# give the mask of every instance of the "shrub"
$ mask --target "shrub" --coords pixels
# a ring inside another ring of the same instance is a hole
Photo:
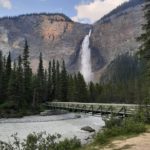
[[[28,135],[26,139],[22,142],[20,142],[20,140],[17,136],[17,134],[16,134],[12,136],[14,140],[13,143],[10,144],[10,147],[12,147],[12,150],[14,149],[15,150],[74,150],[81,147],[81,143],[80,140],[75,137],[71,139],[65,139],[62,141],[60,140],[61,136],[61,135],[58,134],[54,135],[47,134],[44,132],[40,133],[33,133]],[[2,149],[5,150],[7,145]],[[1,144],[0,146],[1,148]]]
[[[122,119],[122,121],[117,118],[111,118],[111,119],[106,121],[106,125],[104,129],[98,133],[97,134],[95,138],[95,142],[97,142],[101,144],[104,144],[110,141],[111,138],[119,136],[129,135],[138,134],[143,132],[146,131],[145,123],[136,121],[134,117],[131,118],[128,118]]]

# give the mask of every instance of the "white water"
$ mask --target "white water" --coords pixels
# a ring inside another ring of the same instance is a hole
[[[85,139],[87,139],[90,135],[91,137],[91,133],[86,132],[81,130],[80,129],[85,126],[90,126],[96,130],[97,132],[103,125],[104,127],[104,122],[103,122],[101,117],[99,115],[99,117],[84,115],[82,113],[81,117],[82,116],[81,118],[76,118],[74,113],[71,114],[60,115],[48,116],[31,116],[18,119],[0,119],[0,140],[5,142],[12,141],[11,135],[17,133],[18,133],[18,137],[22,140],[21,141],[26,138],[28,134],[35,132],[37,133],[46,131],[46,133],[53,134],[58,133],[62,135],[62,138],[71,138],[75,136],[81,140],[83,144],[87,142]]]
[[[85,81],[88,82],[92,81],[93,77],[92,69],[91,60],[91,51],[90,46],[89,48],[90,42],[91,30],[90,30],[88,35],[86,35],[84,39],[82,44],[81,55],[81,66],[80,71],[84,77]]]

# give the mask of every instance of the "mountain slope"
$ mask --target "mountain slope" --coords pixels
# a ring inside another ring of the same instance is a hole
[[[142,26],[140,26],[144,23],[143,0],[138,0],[138,2],[134,3],[137,0],[132,0],[129,4],[129,2],[124,4],[113,11],[109,14],[104,17],[93,25],[93,31],[91,41],[91,47],[98,50],[103,58],[105,63],[103,67],[100,69],[101,73],[101,75],[104,71],[106,75],[107,70],[107,66],[115,59],[120,55],[122,55],[126,53],[130,53],[130,55],[134,55],[138,49],[139,45],[139,44],[136,40],[136,39],[142,32]],[[99,75],[99,71],[98,69],[98,73]]]
[[[11,51],[14,59],[18,54],[22,53],[23,48],[24,40],[27,39],[30,47],[30,53],[33,67],[37,67],[37,63],[38,57],[40,52],[44,53],[43,54],[45,65],[46,65],[49,60],[52,59],[56,59],[60,60],[63,58],[68,63],[66,64],[71,64],[70,60],[72,60],[70,58],[75,52],[79,47],[78,47],[86,34],[88,33],[90,26],[88,25],[83,25],[79,23],[75,23],[70,19],[64,15],[60,14],[32,14],[30,15],[24,15],[16,17],[8,18],[4,18],[0,19],[0,50],[3,50],[4,53],[8,53],[8,51]],[[75,69],[77,68],[72,68]]]

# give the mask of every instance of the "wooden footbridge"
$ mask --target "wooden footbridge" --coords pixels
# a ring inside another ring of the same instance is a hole
[[[92,115],[97,114],[105,115],[110,114],[121,116],[127,116],[137,113],[135,112],[139,109],[139,105],[129,104],[112,104],[96,103],[84,103],[68,102],[47,102],[46,105],[48,109],[52,109],[67,110],[73,112],[77,112],[92,113]],[[149,108],[150,111],[150,106],[148,106]],[[141,108],[143,107],[145,106],[141,106]]]

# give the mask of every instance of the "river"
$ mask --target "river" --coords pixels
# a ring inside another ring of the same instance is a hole
[[[86,139],[93,134],[85,131],[82,131],[81,128],[85,126],[89,126],[96,130],[97,132],[103,125],[104,127],[104,123],[101,117],[99,116],[93,116],[86,114],[80,114],[81,116],[81,118],[76,118],[76,114],[72,113],[68,113],[70,114],[57,115],[49,116],[33,116],[25,117],[18,119],[0,119],[0,140],[7,142],[12,141],[11,135],[17,133],[19,138],[22,140],[26,138],[28,134],[35,132],[37,133],[41,132],[45,132],[50,134],[54,134],[58,133],[62,135],[63,138],[71,138],[75,136],[83,142],[81,143],[86,143],[87,141]]]

